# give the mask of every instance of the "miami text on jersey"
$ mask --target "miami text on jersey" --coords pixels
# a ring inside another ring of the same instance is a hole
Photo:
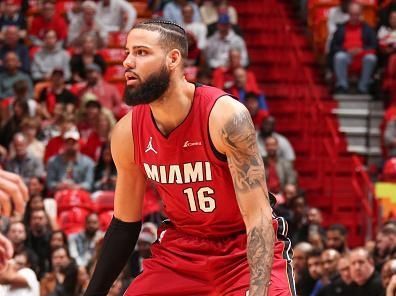
[[[197,162],[193,163],[186,163],[179,165],[150,165],[144,162],[144,167],[148,178],[159,183],[166,184],[185,184],[206,181],[212,181],[212,174],[210,162]]]

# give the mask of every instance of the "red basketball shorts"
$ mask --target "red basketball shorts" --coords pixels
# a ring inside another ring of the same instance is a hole
[[[246,245],[247,241],[246,234],[241,234],[237,236],[218,240],[199,238],[180,233],[171,226],[162,232],[160,242],[153,243],[152,250],[152,258],[143,261],[143,272],[131,283],[124,296],[150,296],[154,295],[169,296],[248,296],[250,274],[246,253]],[[287,226],[283,218],[273,218],[273,226],[276,234],[276,241],[274,247],[274,257],[269,292],[269,296],[287,296],[296,295],[291,264],[291,242],[286,238]]]

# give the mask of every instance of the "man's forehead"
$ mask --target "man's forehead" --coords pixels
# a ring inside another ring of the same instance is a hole
[[[126,47],[129,48],[140,46],[145,47],[154,47],[159,45],[158,42],[160,37],[160,33],[157,31],[153,31],[141,29],[134,29],[130,31],[128,35]]]

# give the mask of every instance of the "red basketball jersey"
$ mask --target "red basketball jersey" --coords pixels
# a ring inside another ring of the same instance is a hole
[[[197,85],[195,91],[191,109],[184,121],[167,136],[163,135],[157,127],[151,112],[149,105],[141,105],[133,108],[132,120],[135,160],[149,179],[153,180],[163,201],[165,212],[176,228],[183,232],[193,235],[212,238],[229,236],[244,231],[245,227],[238,206],[231,176],[225,157],[216,151],[210,139],[208,123],[211,111],[217,99],[226,94],[219,89],[207,86]]]

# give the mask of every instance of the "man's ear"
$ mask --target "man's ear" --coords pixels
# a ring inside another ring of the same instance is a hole
[[[182,57],[181,52],[177,49],[172,49],[168,54],[167,62],[169,70],[171,70],[171,71],[175,69],[180,65],[182,61]]]

